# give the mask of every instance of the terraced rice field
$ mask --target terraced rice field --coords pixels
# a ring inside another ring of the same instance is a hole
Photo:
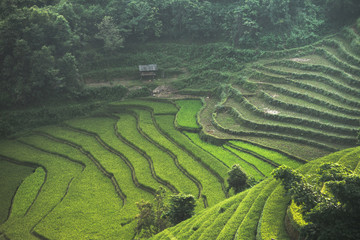
[[[351,48],[351,41],[359,39],[359,35],[349,28],[334,36],[297,51],[292,51],[283,57],[264,59],[248,66],[246,84],[242,83],[232,84],[223,88],[222,99],[207,101],[207,105],[200,115],[202,122],[206,124],[205,132],[224,139],[240,139],[254,142],[284,151],[300,158],[311,160],[325,155],[334,151],[356,146],[360,119],[360,57],[355,49]],[[247,87],[251,85],[251,90]]]
[[[303,48],[279,53],[276,57],[261,60],[246,67],[246,80],[220,87],[217,95],[200,99],[169,100],[148,98],[111,103],[101,116],[73,119],[58,125],[42,127],[15,139],[0,141],[0,153],[1,179],[12,183],[1,187],[0,230],[0,239],[134,239],[137,209],[136,202],[143,200],[152,201],[157,189],[164,188],[168,194],[185,193],[191,194],[197,198],[196,216],[157,235],[154,239],[289,239],[284,224],[289,198],[285,197],[283,188],[269,176],[272,170],[283,164],[306,171],[314,171],[320,163],[329,161],[338,162],[360,173],[359,149],[353,149],[357,142],[360,114],[360,57],[351,46],[350,41],[360,38],[352,29],[346,29],[340,34]],[[239,164],[245,173],[259,183],[250,189],[234,196],[227,189],[228,170],[235,164]],[[340,149],[346,149],[318,160],[310,161]]]
[[[285,191],[279,182],[270,177],[260,183],[254,187],[230,198],[214,206],[199,213],[193,217],[179,224],[160,233],[151,239],[236,239],[241,239],[245,240],[254,239],[291,239],[286,229],[285,218],[290,217],[287,213],[290,198],[285,195]],[[355,171],[360,163],[359,158],[360,147],[343,150],[313,161],[298,168],[299,172],[313,174],[320,165],[324,163],[336,162],[344,165]]]
[[[0,157],[2,165],[29,166],[21,185],[13,180],[15,188],[7,195],[9,203],[3,211],[4,222],[0,227],[0,237],[9,239],[133,239],[136,222],[134,218],[138,211],[135,203],[141,200],[152,201],[156,190],[162,187],[170,194],[175,194],[180,192],[192,194],[197,198],[196,213],[201,211],[227,199],[230,195],[227,191],[227,173],[233,164],[238,163],[248,175],[259,181],[265,179],[280,160],[298,166],[303,164],[297,160],[253,145],[235,141],[219,146],[202,141],[198,133],[201,129],[197,115],[204,103],[199,99],[172,101],[154,101],[147,99],[112,103],[106,115],[70,120],[58,125],[48,126],[35,129],[31,132],[14,140],[3,140],[0,144]],[[10,181],[11,173],[3,174]],[[264,163],[269,168],[261,167]]]

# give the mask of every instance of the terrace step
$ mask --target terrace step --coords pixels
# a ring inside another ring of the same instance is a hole
[[[254,152],[250,150],[243,148],[240,147],[228,142],[227,145],[232,148],[235,149],[239,150],[239,151],[247,153],[257,158],[262,160],[263,161],[268,163],[274,167],[275,167],[275,168],[280,166],[280,165],[274,162],[269,159],[265,158],[265,157]]]
[[[44,132],[38,131],[40,132],[33,132],[36,134],[43,137],[47,138],[52,141],[60,143],[65,144],[75,149],[76,149],[88,158],[97,168],[102,174],[110,180],[117,194],[122,201],[123,206],[124,205],[126,200],[126,196],[122,191],[117,181],[114,176],[114,174],[106,170],[103,166],[91,153],[87,151],[81,146],[67,140],[56,137]]]

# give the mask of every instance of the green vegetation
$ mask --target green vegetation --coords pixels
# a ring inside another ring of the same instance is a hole
[[[174,227],[168,229],[152,238],[153,239],[166,239],[171,237],[181,239],[197,239],[201,238],[214,239],[289,239],[297,237],[298,226],[304,226],[304,222],[298,211],[291,204],[291,214],[289,214],[288,207],[290,204],[290,196],[286,195],[282,184],[271,177],[254,186],[216,205],[197,214],[192,218]],[[297,171],[304,173],[309,173],[314,174],[320,166],[326,163],[340,163],[353,162],[352,166],[359,162],[359,159],[356,160],[352,157],[359,153],[359,148],[347,149],[310,162],[299,167]],[[317,182],[317,178],[310,177],[311,181]],[[288,236],[288,232],[295,235]],[[284,223],[285,216],[287,220]]]
[[[101,1],[97,0],[19,1],[4,0],[0,5],[0,178],[0,239],[141,239],[150,237],[157,239],[298,239],[301,234],[313,239],[360,238],[351,226],[359,222],[357,205],[360,165],[359,158],[360,98],[360,6],[357,0],[246,0],[242,1],[230,0],[217,1],[181,0],[163,1],[141,0],[122,1],[114,0]],[[274,170],[284,178],[291,176],[296,183],[282,185],[270,175]],[[140,73],[138,65],[156,64],[158,69],[153,73]],[[337,219],[340,223],[335,224],[329,219]],[[171,195],[170,206],[166,197]],[[188,211],[185,217],[178,215]]]
[[[197,114],[201,108],[203,103],[199,100],[178,100],[175,102],[180,108],[176,116],[176,118],[175,122],[180,129],[190,130],[195,129],[199,129],[199,125],[197,122]]]
[[[11,202],[13,197],[19,186],[27,177],[27,176],[31,174],[33,170],[33,168],[28,167],[20,165],[10,162],[4,160],[0,158],[0,166],[1,171],[0,178],[1,185],[0,192],[1,190],[0,207],[0,223],[5,222],[8,216],[10,208],[12,204]]]

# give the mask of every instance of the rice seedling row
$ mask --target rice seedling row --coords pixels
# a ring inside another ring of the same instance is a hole
[[[266,88],[274,89],[285,94],[303,99],[305,99],[310,102],[315,103],[346,114],[355,115],[359,115],[359,110],[353,108],[359,108],[360,104],[355,100],[350,100],[347,94],[346,98],[339,94],[338,90],[329,91],[329,86],[324,84],[320,86],[316,81],[316,85],[312,80],[309,85],[304,78],[302,81],[295,81],[285,77],[281,76],[276,76],[272,73],[258,73],[260,74],[253,75],[251,79],[257,83],[259,87]]]
[[[263,190],[263,188],[269,181],[270,180],[266,180],[251,188],[245,198],[241,201],[236,210],[231,217],[225,224],[224,226],[220,226],[220,228],[215,230],[214,234],[218,237],[216,239],[222,240],[223,239],[234,239],[237,230],[241,223],[244,219],[247,214],[255,201],[258,195],[260,195]]]
[[[121,222],[127,221],[135,216],[137,212],[137,208],[134,203],[142,199],[150,201],[153,197],[152,194],[142,189],[140,185],[135,184],[131,170],[122,158],[113,152],[111,152],[98,142],[103,140],[97,138],[91,133],[68,126],[66,127],[57,127],[55,126],[50,129],[41,129],[44,131],[56,137],[61,137],[61,138],[74,143],[80,145],[94,156],[108,172],[112,174],[120,185],[122,191],[126,197],[126,200],[122,210],[122,216],[124,220]],[[83,127],[85,128],[89,127],[95,129],[101,127],[100,125],[95,125],[95,128],[85,119],[83,119]]]
[[[41,226],[42,222],[46,216],[50,213],[59,205],[66,195],[69,187],[74,177],[78,177],[81,171],[81,167],[77,164],[54,155],[41,152],[20,143],[12,141],[3,142],[0,146],[0,153],[8,158],[26,162],[36,165],[40,165],[45,169],[46,175],[45,182],[26,216],[20,217],[10,215],[9,220],[0,226],[0,231],[5,233],[9,238],[20,239],[31,239],[35,236],[33,234],[38,231],[37,227]]]
[[[320,72],[326,75],[329,75],[337,77],[341,79],[347,83],[349,85],[353,87],[359,88],[360,86],[360,81],[354,78],[355,77],[335,68],[330,67],[322,65],[314,65],[298,63],[293,61],[285,60],[280,60],[282,61],[277,61],[265,66],[270,66],[277,65],[303,70],[316,72]]]
[[[318,54],[329,61],[330,62],[335,66],[345,72],[351,74],[356,75],[360,75],[360,69],[356,67],[350,65],[344,61],[343,61],[339,59],[334,55],[325,49],[323,48],[316,48],[316,53]]]
[[[337,55],[343,60],[344,60],[353,65],[358,66],[360,65],[360,58],[359,58],[350,51],[347,48],[343,43],[341,39],[337,38],[333,39],[326,39],[322,41],[323,44],[334,49]]]
[[[87,126],[83,121],[79,122],[75,121],[69,122],[70,125],[63,125],[72,131],[78,132],[93,137],[98,143],[101,146],[107,151],[115,155],[125,163],[130,170],[132,180],[136,187],[141,189],[151,194],[155,195],[156,190],[138,181],[135,169],[129,159],[122,153],[118,151],[113,148],[102,139],[96,131],[101,131],[105,129],[105,131],[109,129],[114,136],[112,129],[112,124],[116,123],[109,119],[98,119],[101,121],[95,121],[95,124],[91,121],[95,119],[88,119]],[[110,124],[107,127],[105,123],[106,120],[110,120]],[[80,123],[80,126],[76,125]]]
[[[280,165],[267,158],[262,155],[261,155],[256,152],[248,150],[249,149],[242,148],[236,145],[229,143],[227,145],[232,148],[238,150],[238,151],[246,153],[255,157],[265,162],[266,162],[276,168],[280,166]]]
[[[271,160],[279,165],[286,165],[291,167],[295,169],[296,168],[303,165],[305,163],[307,163],[307,161],[290,155],[285,153],[281,153],[274,149],[269,149],[262,146],[258,146],[251,143],[249,143],[242,141],[230,141],[229,140],[228,145],[233,146],[235,146],[241,150],[251,152],[253,152],[266,158]]]
[[[79,150],[61,142],[57,142],[41,136],[31,136],[22,139],[22,140],[35,145],[43,150],[48,152],[55,151],[54,155],[62,155],[67,158],[75,158],[82,162],[86,167],[83,172],[78,178],[78,180],[74,180],[67,198],[64,200],[64,204],[59,206],[43,220],[42,226],[46,226],[46,228],[55,229],[50,233],[46,235],[52,239],[60,237],[64,238],[79,239],[85,236],[92,237],[96,236],[117,234],[120,230],[124,236],[129,236],[127,232],[132,233],[128,229],[121,227],[128,222],[129,218],[122,219],[119,214],[123,205],[115,192],[111,182],[97,167],[90,159]],[[91,219],[97,219],[96,224],[84,224],[84,218]],[[81,215],[73,214],[73,212],[81,212]],[[94,228],[98,233],[94,236]],[[74,230],[74,224],[79,226]]]
[[[0,190],[2,193],[0,196],[0,224],[6,221],[9,215],[12,210],[13,203],[15,194],[21,186],[22,182],[28,177],[32,175],[33,171],[37,168],[27,166],[19,164],[9,161],[0,158],[0,184]],[[6,182],[8,184],[2,184]]]
[[[289,108],[274,105],[266,101],[264,97],[259,96],[255,96],[246,98],[244,102],[245,107],[247,107],[252,110],[259,115],[263,115],[267,118],[276,119],[274,120],[281,119],[285,122],[285,121],[307,126],[332,132],[349,133],[353,134],[354,131],[357,129],[345,123],[335,122],[326,118],[322,118],[321,116],[316,116],[308,114],[300,113],[300,111],[294,111],[288,107]],[[278,113],[279,114],[268,114],[270,113]],[[266,114],[264,113],[268,112],[270,112]]]
[[[327,96],[320,93],[312,92],[309,88],[303,87],[294,87],[290,85],[284,84],[272,84],[260,83],[260,88],[278,92],[284,95],[295,98],[304,100],[305,101],[312,106],[320,106],[330,110],[335,113],[336,111],[340,114],[347,115],[352,118],[354,116],[360,116],[360,111],[353,108],[358,108],[358,103],[351,104],[350,102],[352,108],[345,106],[340,102],[331,99],[331,96]]]
[[[258,223],[260,219],[265,203],[270,195],[277,185],[277,182],[273,181],[271,181],[271,182],[267,184],[258,196],[252,205],[249,211],[237,229],[234,239],[234,240],[241,239],[247,240],[251,239],[255,239],[257,237],[253,234],[257,232]]]
[[[324,144],[306,139],[301,138],[290,135],[278,134],[253,130],[245,127],[245,128],[240,124],[232,120],[234,124],[231,126],[229,126],[229,122],[225,122],[226,127],[219,123],[225,121],[222,119],[230,119],[234,118],[228,113],[222,112],[218,112],[220,113],[215,113],[211,116],[213,117],[212,122],[215,128],[226,133],[237,136],[244,137],[255,137],[268,138],[288,141],[296,143],[303,144],[321,149],[325,151],[333,152],[337,150],[336,146],[331,146],[331,144]]]
[[[346,116],[349,115],[358,115],[357,111],[347,110],[346,109],[337,107],[333,105],[328,104],[324,101],[321,103],[317,103],[318,101],[314,99],[310,99],[307,95],[302,94],[286,89],[274,86],[275,85],[267,85],[266,88],[263,88],[262,91],[269,94],[280,101],[286,102],[290,104],[299,106],[299,108],[303,108],[314,109],[325,114],[330,115],[328,116],[338,115],[349,122],[355,121],[354,116]],[[339,112],[342,111],[342,113]]]
[[[199,100],[178,100],[174,102],[179,106],[179,110],[176,116],[175,122],[176,126],[180,129],[189,130],[196,130],[200,129],[199,125],[197,121],[197,115],[200,110],[202,107],[202,102]]]
[[[307,81],[310,86],[312,82],[314,87],[321,87],[317,84],[321,83],[325,85],[322,88],[332,92],[342,96],[343,98],[350,99],[354,101],[360,97],[360,91],[357,89],[347,85],[344,81],[338,78],[328,75],[322,74],[324,73],[314,72],[308,71],[304,73],[304,70],[300,70],[295,68],[287,67],[279,65],[273,65],[269,66],[256,66],[255,70],[256,69],[266,74],[270,73],[284,77],[288,80],[291,79],[302,80],[301,82]],[[283,81],[283,79],[278,79],[279,81]],[[331,91],[330,87],[334,89]],[[256,77],[257,73],[254,74]]]
[[[267,162],[263,161],[263,160],[256,157],[252,155],[232,147],[228,145],[225,145],[224,147],[239,157],[245,161],[250,163],[251,164],[252,164],[258,169],[266,176],[270,176],[270,174],[275,167]]]
[[[163,132],[161,133],[169,139],[173,146],[177,148],[171,149],[175,154],[176,150],[179,154],[177,154],[178,158],[183,157],[183,161],[185,166],[191,171],[198,176],[203,185],[207,200],[209,201],[209,205],[212,205],[218,202],[226,196],[226,191],[224,183],[224,178],[218,173],[221,171],[226,171],[227,169],[224,165],[212,158],[212,156],[203,151],[195,145],[194,145],[188,140],[186,136],[176,130],[173,124],[174,116],[168,115],[161,115],[155,116],[158,127]],[[218,194],[222,191],[224,195]],[[183,152],[184,154],[180,154]]]
[[[327,123],[322,119],[306,116],[295,112],[287,111],[283,109],[277,108],[265,102],[260,98],[256,96],[246,98],[241,95],[234,95],[236,102],[240,102],[241,102],[241,106],[245,108],[253,114],[257,116],[261,119],[269,119],[273,121],[281,122],[283,125],[290,124],[289,126],[292,126],[296,124],[296,127],[300,126],[318,130],[321,129],[322,131],[338,133],[342,135],[349,135],[356,136],[358,131],[354,128],[345,127],[338,124],[331,124]],[[235,103],[235,105],[240,105],[237,103]],[[235,101],[230,99],[229,101]]]
[[[279,239],[288,240],[290,239],[287,233],[285,228],[284,221],[288,204],[290,200],[289,196],[286,196],[283,187],[280,185],[278,185],[268,198],[265,203],[261,217],[259,221],[259,225],[258,226],[256,239],[264,240],[267,239]]]
[[[158,183],[166,183],[158,178],[154,178],[154,176],[151,167],[152,162],[145,158],[143,154],[135,149],[134,150],[134,146],[123,140],[126,140],[120,137],[117,130],[118,126],[130,132],[129,134],[138,134],[135,125],[129,126],[122,126],[118,122],[119,118],[114,116],[113,115],[113,119],[105,118],[96,118],[88,119],[88,126],[85,130],[94,132],[104,141],[103,145],[105,144],[114,151],[123,158],[124,158],[128,166],[132,169],[133,175],[138,181],[140,185],[144,186],[154,194],[161,185]],[[81,128],[83,124],[81,120],[71,122],[72,126],[79,127]],[[171,184],[167,183],[167,186],[175,190]],[[95,125],[100,126],[95,129],[90,127]]]
[[[312,108],[307,107],[306,102],[300,100],[278,94],[268,90],[266,91],[261,91],[261,97],[266,101],[273,105],[296,112],[314,116],[330,120],[331,121],[340,123],[345,124],[349,126],[358,126],[359,124],[356,118],[352,118],[341,116],[335,113],[330,113],[326,111],[327,109],[323,111],[316,110],[317,106],[315,106]],[[298,104],[301,103],[302,105]]]
[[[168,134],[164,134],[157,125],[154,125],[157,130],[164,140],[166,139],[166,141],[162,142],[163,146],[168,149],[176,156],[179,161],[192,175],[196,175],[201,183],[203,188],[203,192],[202,196],[205,206],[210,206],[224,199],[225,191],[224,194],[218,194],[224,189],[223,182],[219,181],[219,179],[217,175],[214,176],[212,172],[208,168],[204,168],[202,164],[200,158],[194,158],[194,155],[190,154],[186,149],[170,138]],[[165,116],[167,115],[161,115],[161,118],[165,120],[165,121],[161,123],[172,126],[172,131],[171,135],[178,133],[173,124],[174,119],[173,115]],[[178,136],[174,135],[175,136],[178,140]],[[181,136],[185,137],[184,135]]]
[[[140,154],[148,161],[152,177],[159,183],[167,187],[170,191],[174,193],[178,193],[179,191],[169,182],[163,179],[157,175],[155,170],[153,161],[151,157],[144,151],[133,144],[125,138],[119,133],[118,126],[119,123],[118,123],[114,125],[114,127],[115,135],[125,144],[132,148]],[[139,129],[138,124],[135,125],[137,125],[136,127],[139,132],[140,132]]]
[[[246,110],[245,108],[241,108],[241,104],[239,108],[224,106],[224,107],[236,120],[237,122],[255,130],[261,130],[267,132],[272,132],[279,133],[285,135],[295,135],[300,136],[304,138],[308,138],[317,139],[326,142],[342,145],[353,145],[357,142],[355,136],[349,136],[338,134],[334,134],[322,133],[318,131],[310,129],[303,129],[306,127],[298,126],[300,127],[288,126],[282,126],[285,125],[291,125],[286,123],[278,124],[280,123],[273,123],[269,120],[264,123],[264,119],[255,116],[248,111],[247,112],[246,116],[252,118],[250,119],[245,118],[243,114],[245,114]],[[242,113],[241,115],[240,110]]]
[[[22,183],[18,187],[11,201],[10,210],[9,208],[7,219],[8,220],[11,214],[11,218],[17,217],[21,217],[27,215],[29,211],[39,195],[44,184],[45,184],[47,177],[47,171],[43,167],[39,166],[35,170],[32,174],[26,177]],[[10,162],[16,164],[22,164],[15,160],[0,156],[0,158],[4,161]]]
[[[243,170],[247,175],[252,177],[257,180],[261,180],[264,176],[262,172],[256,168],[256,166],[245,161],[222,146],[218,146],[201,141],[201,140],[198,134],[194,133],[184,133],[192,142],[211,154],[217,159],[219,159],[219,161],[223,161],[230,169],[234,164],[239,164]]]
[[[124,206],[124,203],[125,205],[126,196],[122,191],[116,179],[115,180],[114,174],[106,170],[100,162],[89,152],[85,150],[82,146],[66,140],[64,139],[53,136],[44,132],[36,132],[36,134],[44,137],[55,142],[61,143],[69,146],[75,149],[76,149],[88,158],[97,168],[104,176],[110,180],[117,194],[121,200]],[[55,129],[51,129],[51,132],[54,133]]]
[[[176,156],[172,154],[168,154],[165,149],[162,149],[157,146],[160,144],[155,144],[149,140],[149,136],[147,139],[140,131],[137,131],[137,126],[138,122],[136,118],[132,115],[128,114],[121,114],[117,123],[118,133],[121,135],[131,143],[144,151],[151,158],[155,165],[154,166],[155,170],[161,174],[164,179],[169,182],[177,189],[176,192],[181,191],[181,192],[194,194],[196,196],[200,196],[202,188],[201,183],[193,176],[188,173],[179,163]],[[178,181],[171,181],[176,178]]]
[[[137,108],[147,109],[147,110],[151,109],[154,113],[155,114],[176,114],[179,110],[173,103],[168,100],[156,99],[143,99],[145,100],[138,99],[134,99],[136,100],[130,100],[119,102],[115,102],[111,104],[111,106],[116,107]]]
[[[200,148],[194,144],[190,142],[188,138],[183,134],[175,129],[175,127],[170,123],[174,121],[174,117],[170,115],[165,116],[161,116],[157,115],[154,119],[155,126],[159,129],[160,132],[177,146],[185,151],[197,161],[201,163],[204,167],[220,180],[226,175],[227,171],[227,167],[215,159],[212,159],[212,156],[205,152]]]

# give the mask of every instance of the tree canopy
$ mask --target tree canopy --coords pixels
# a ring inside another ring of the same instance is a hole
[[[78,70],[78,60],[86,61],[85,52],[89,49],[103,49],[108,52],[127,47],[129,43],[139,43],[159,39],[171,41],[181,39],[206,42],[226,41],[240,48],[282,49],[311,43],[326,32],[355,20],[360,14],[360,6],[357,0],[241,0],[211,0],[207,1],[191,0],[156,1],[152,0],[109,0],[105,1],[63,0],[51,1],[47,0],[35,1],[13,0],[3,0],[0,4],[0,87],[1,105],[23,104],[43,99],[49,96],[76,95],[79,89],[81,80]]]
[[[360,230],[358,226],[360,219],[360,208],[359,204],[360,196],[360,176],[355,174],[350,170],[338,164],[327,163],[320,166],[317,172],[316,176],[304,176],[296,171],[284,166],[282,166],[273,172],[274,177],[281,180],[286,192],[290,194],[295,203],[301,207],[304,218],[308,223],[302,230],[302,234],[306,236],[306,239],[325,239],[329,240],[336,239],[360,239]]]

